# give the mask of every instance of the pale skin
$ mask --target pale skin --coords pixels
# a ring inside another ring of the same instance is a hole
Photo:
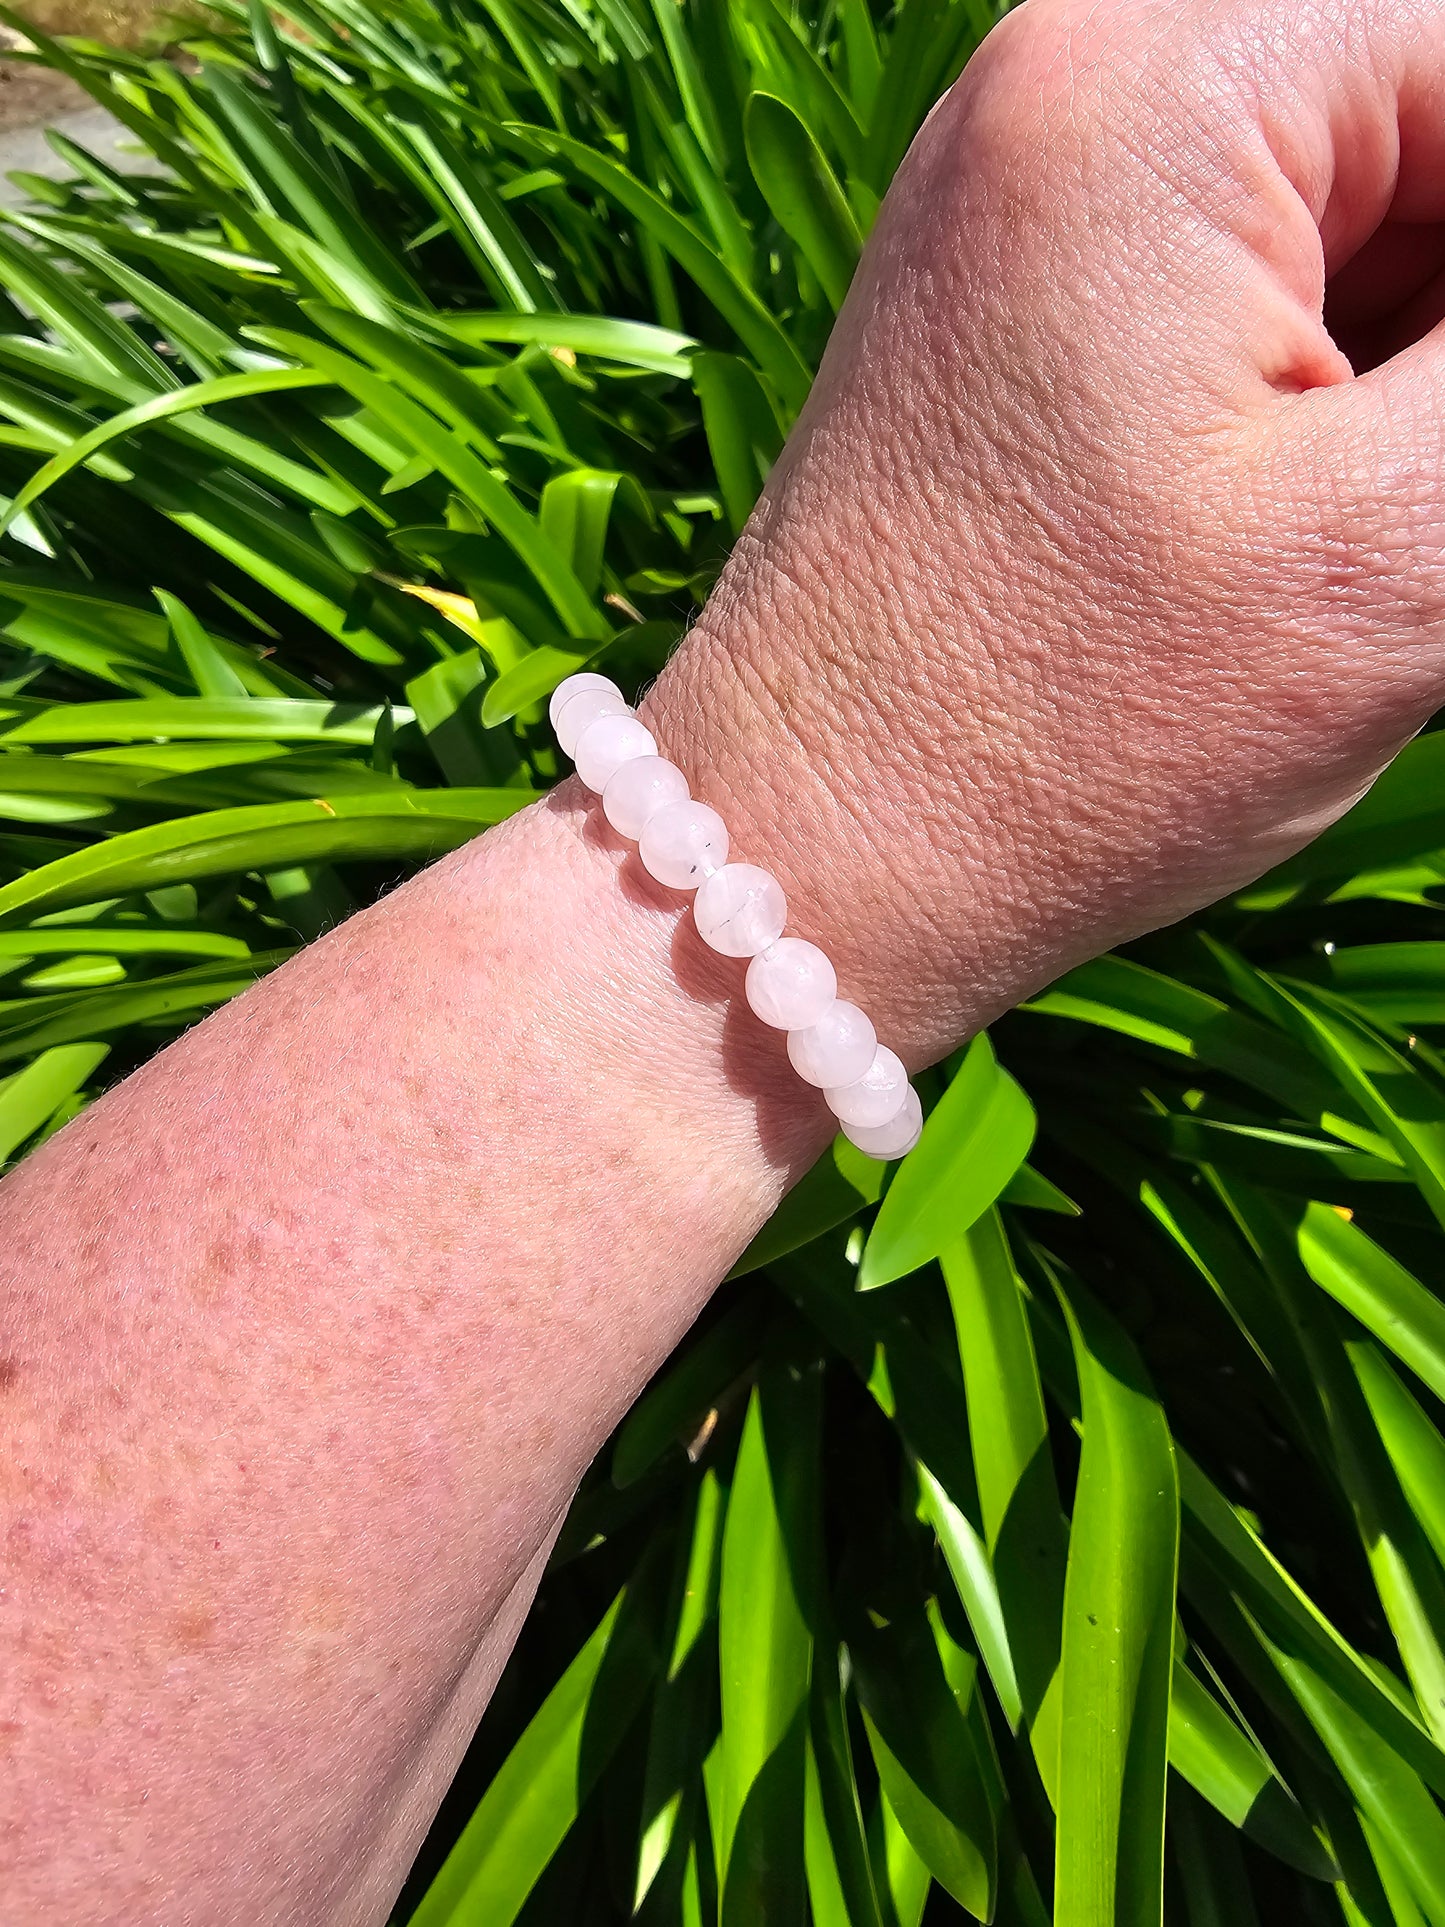
[[[0,1610],[0,1890],[12,1924],[380,1922],[515,1638],[557,1523],[588,1461],[758,1226],[828,1140],[827,1117],[738,999],[738,968],[711,958],[571,784],[330,935],[110,1093],[0,1186],[0,1495],[6,1539]],[[1345,808],[1445,696],[1445,6],[1438,0],[1031,0],[996,33],[921,134],[886,205],[804,418],[713,600],[644,710],[665,748],[730,822],[735,851],[780,875],[796,930],[828,947],[845,988],[916,1068],[1077,960],[1197,907],[1265,869]]]

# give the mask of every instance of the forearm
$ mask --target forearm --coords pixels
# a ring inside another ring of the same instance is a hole
[[[793,1079],[777,1037],[729,1010],[732,967],[686,941],[681,898],[663,897],[582,808],[558,796],[449,859],[319,944],[132,1077],[0,1187],[11,1559],[3,1601],[8,1743],[7,1909],[12,1920],[89,1917],[102,1879],[116,1918],[165,1918],[167,1899],[210,1921],[333,1917],[502,1607],[553,1526],[595,1449],[827,1132],[821,1105]]]

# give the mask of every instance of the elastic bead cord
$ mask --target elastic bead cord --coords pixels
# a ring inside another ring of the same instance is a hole
[[[694,892],[693,916],[699,935],[715,952],[748,962],[744,988],[748,1004],[763,1023],[786,1032],[789,1059],[801,1078],[818,1088],[850,1141],[880,1161],[900,1158],[915,1146],[923,1129],[921,1103],[897,1054],[878,1043],[872,1023],[861,1009],[838,996],[837,973],[821,948],[784,933],[787,910],[783,889],[769,872],[749,863],[729,861],[729,834],[718,812],[692,797],[683,772],[659,754],[655,740],[612,682],[592,671],[566,678],[553,693],[548,711],[560,745],[572,758],[583,784],[599,796],[608,821],[619,834],[637,843],[642,864],[657,881],[679,891]]]

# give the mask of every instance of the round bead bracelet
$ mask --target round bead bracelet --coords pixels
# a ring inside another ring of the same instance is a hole
[[[709,946],[724,956],[749,960],[745,980],[746,1002],[764,1024],[786,1031],[789,1060],[802,1079],[819,1088],[849,1139],[864,1152],[883,1161],[901,1157],[917,1143],[922,1127],[921,1103],[897,1054],[878,1043],[872,1022],[857,1006],[838,997],[835,970],[822,949],[784,933],[787,901],[775,877],[755,865],[728,861],[729,834],[718,812],[692,798],[683,771],[659,755],[656,740],[609,679],[584,671],[564,679],[552,693],[549,714],[561,748],[572,758],[582,783],[600,797],[604,814],[617,833],[637,843],[642,864],[657,881],[679,891],[694,892],[693,916],[698,933]]]

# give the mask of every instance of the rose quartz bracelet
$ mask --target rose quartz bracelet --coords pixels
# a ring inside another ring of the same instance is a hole
[[[785,894],[771,873],[748,863],[728,862],[729,833],[717,812],[692,798],[682,770],[659,755],[657,742],[609,679],[585,671],[567,678],[553,691],[549,712],[558,740],[586,787],[599,795],[609,824],[638,845],[642,864],[659,883],[694,893],[693,917],[700,936],[715,952],[749,961],[744,985],[749,1006],[764,1023],[787,1032],[787,1053],[798,1075],[821,1090],[848,1138],[865,1153],[884,1160],[901,1157],[917,1143],[922,1127],[921,1103],[898,1056],[877,1041],[873,1024],[859,1007],[838,998],[836,973],[826,954],[809,942],[783,935],[786,918]]]

